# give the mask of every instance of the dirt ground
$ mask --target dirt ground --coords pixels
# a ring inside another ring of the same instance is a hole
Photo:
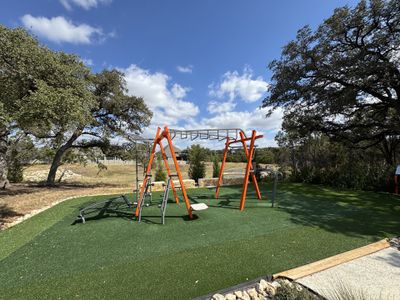
[[[125,193],[132,192],[135,187],[136,180],[135,171],[135,166],[123,164],[119,165],[108,165],[106,170],[99,171],[97,165],[83,165],[74,164],[70,165],[63,165],[60,169],[57,179],[64,173],[62,180],[56,187],[47,187],[42,184],[49,169],[49,165],[35,165],[28,168],[24,171],[24,178],[26,179],[23,183],[13,184],[6,190],[0,190],[0,229],[4,229],[17,220],[26,215],[58,202],[63,199],[71,197],[102,194],[121,193]],[[245,163],[227,163],[226,168],[227,173],[232,172],[243,171]],[[181,165],[181,170],[184,180],[188,178],[188,171],[189,165]],[[206,163],[206,177],[212,177],[212,167],[211,163]],[[139,169],[139,179],[143,178],[143,169]],[[172,172],[175,169],[171,166]]]

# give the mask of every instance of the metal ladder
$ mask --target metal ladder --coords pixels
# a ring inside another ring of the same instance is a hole
[[[142,213],[143,207],[145,205],[144,201],[145,203],[146,196],[150,196],[150,204],[152,200],[152,196],[151,189],[152,184],[151,180],[152,176],[151,174],[147,174],[148,180],[146,181],[146,185],[143,193],[141,196],[139,203],[140,203],[139,209],[138,222],[140,222],[142,217]]]
[[[164,191],[162,202],[160,206],[161,214],[161,222],[164,226],[165,222],[165,217],[166,209],[169,197],[169,193],[171,186],[171,177],[169,177],[167,183],[167,184]]]

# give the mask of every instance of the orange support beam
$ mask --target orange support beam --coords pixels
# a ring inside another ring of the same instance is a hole
[[[227,155],[229,148],[229,142],[230,140],[228,136],[226,143],[225,142],[225,147],[223,155],[223,159],[221,165],[219,176],[216,189],[216,193],[215,196],[217,200],[219,196],[219,194],[220,188],[222,184],[223,176],[224,169],[227,156]]]
[[[254,147],[256,135],[256,131],[254,129],[252,132],[251,143],[250,142],[249,156],[246,158],[248,159],[246,167],[245,178],[244,178],[242,191],[240,205],[240,210],[243,211],[245,203],[248,185],[249,178],[251,166],[252,164],[252,159],[254,152]]]
[[[257,180],[255,175],[253,171],[251,174],[252,182],[256,191],[257,196],[260,201],[261,199],[261,195]],[[242,140],[242,144],[243,144],[245,154],[248,160],[249,158],[249,152],[245,141],[246,139],[243,132],[240,132],[240,136]],[[251,170],[254,170],[252,163],[252,158],[250,158],[251,164]],[[258,138],[260,136],[256,136],[255,138],[254,136],[254,140]]]
[[[177,195],[173,181],[171,177],[171,172],[168,163],[168,159],[165,153],[164,148],[161,141],[157,144],[159,144],[161,152],[165,165],[165,166],[167,170],[168,175],[171,179],[171,188],[172,188],[176,203],[178,204],[179,203],[179,199]]]
[[[173,159],[175,167],[181,187],[182,192],[185,203],[189,216],[190,219],[193,219],[192,211],[185,187],[183,181],[182,175],[181,174],[179,165],[177,161],[176,156],[172,142],[168,129],[166,125],[163,132],[163,136],[167,139],[170,151],[171,151],[171,155]]]
[[[161,129],[159,126],[157,129],[155,140],[154,140],[150,156],[149,161],[144,179],[143,180],[142,186],[140,191],[140,195],[138,201],[135,212],[135,216],[137,217],[139,213],[139,209],[143,193],[144,193],[145,187],[147,183],[149,176],[151,172],[152,164],[154,159],[156,146],[157,146],[158,142],[157,142],[160,136],[160,133]]]

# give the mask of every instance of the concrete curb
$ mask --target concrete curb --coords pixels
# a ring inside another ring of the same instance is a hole
[[[302,266],[272,275],[274,279],[280,277],[286,277],[295,280],[333,267],[353,260],[373,253],[389,247],[391,246],[387,239],[385,239],[353,250],[352,250],[336,255]]]

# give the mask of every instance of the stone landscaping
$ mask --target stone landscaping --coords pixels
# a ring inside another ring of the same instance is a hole
[[[36,170],[38,171],[25,172],[23,176],[24,181],[27,182],[42,182],[46,180],[48,175],[48,170]],[[72,170],[68,169],[59,169],[56,174],[56,180],[62,181],[62,182],[74,180],[80,180],[82,177],[82,175],[73,172]]]
[[[239,288],[236,290],[234,289],[226,293],[218,293],[214,294],[210,297],[206,297],[203,299],[220,300],[264,300],[273,299],[277,300],[284,299],[301,299],[310,300],[315,299],[321,300],[325,298],[308,289],[300,284],[289,281],[288,279],[281,278],[276,280],[270,281],[263,279],[254,284],[250,284],[244,287]]]

